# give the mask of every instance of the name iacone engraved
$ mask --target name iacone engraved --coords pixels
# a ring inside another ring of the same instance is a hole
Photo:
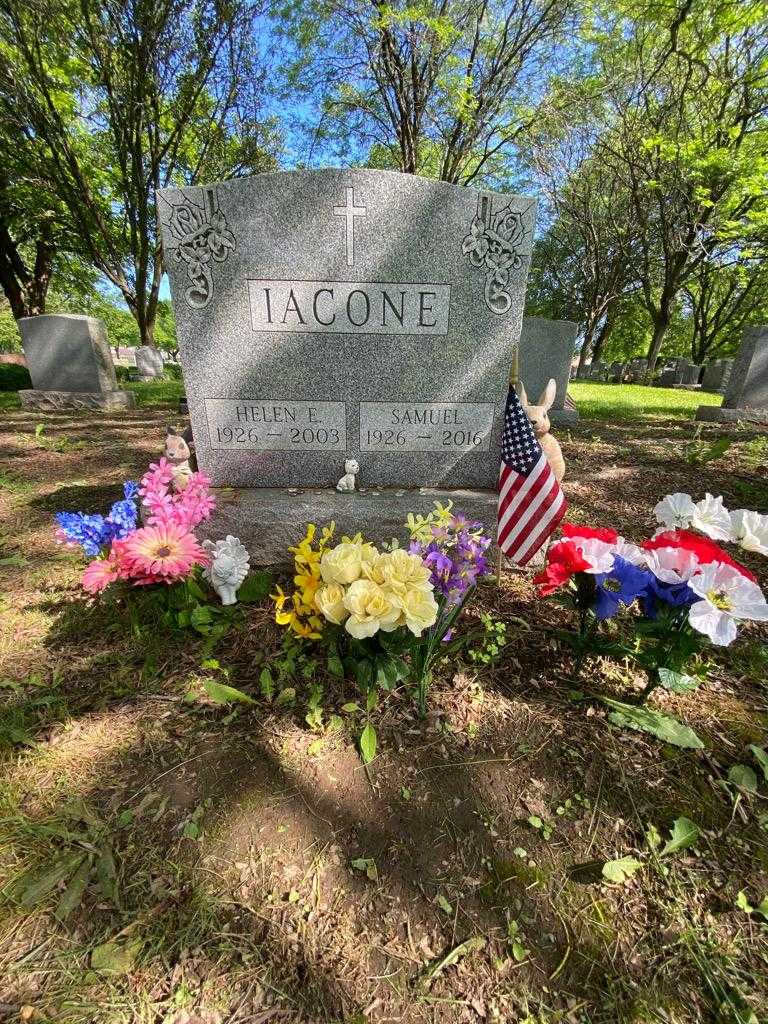
[[[386,334],[447,335],[450,306],[450,284],[408,283],[248,280],[252,327],[254,331],[305,333]]]

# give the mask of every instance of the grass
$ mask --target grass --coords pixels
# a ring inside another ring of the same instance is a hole
[[[177,405],[184,392],[183,382],[171,379],[165,379],[149,382],[127,382],[121,386],[126,390],[134,393],[139,407],[155,406],[172,404]]]
[[[269,605],[247,606],[212,655],[195,634],[163,632],[153,620],[139,629],[123,603],[85,602],[78,591],[82,560],[52,540],[51,515],[61,507],[97,511],[119,496],[121,479],[138,476],[163,447],[167,410],[146,405],[129,415],[15,413],[0,424],[0,808],[0,1018],[54,1024],[362,1024],[376,1021],[418,1024],[749,1024],[768,1003],[768,925],[736,904],[740,890],[753,907],[768,893],[768,789],[739,793],[727,780],[732,766],[753,761],[747,745],[768,743],[768,629],[749,626],[733,651],[711,651],[708,684],[694,694],[658,694],[653,704],[685,721],[707,742],[705,751],[681,751],[611,725],[599,704],[574,698],[573,659],[556,634],[570,622],[558,604],[536,601],[527,575],[510,572],[478,593],[474,608],[504,625],[508,644],[483,663],[458,655],[437,670],[427,721],[416,720],[403,689],[382,695],[375,717],[380,748],[366,775],[356,750],[361,713],[343,710],[360,699],[351,680],[336,680],[311,653],[291,678],[292,702],[263,697],[259,678],[266,665],[278,679],[286,660]],[[738,431],[724,456],[695,466],[685,457],[697,424],[681,414],[583,425],[561,434],[571,515],[578,521],[616,526],[634,540],[653,529],[650,509],[670,490],[723,493],[727,504],[768,507],[763,461],[766,433]],[[62,880],[33,905],[20,879],[83,856],[93,858],[79,904],[61,921]],[[617,697],[641,685],[622,661],[587,660],[580,685]],[[195,699],[202,678],[220,669],[256,703],[233,708]],[[684,814],[702,829],[695,846],[663,858],[646,838],[652,823],[666,842],[673,822]],[[626,884],[607,884],[602,863],[634,856],[642,865]],[[312,730],[306,722],[310,683],[323,684],[322,721]],[[139,396],[174,402],[173,385],[133,385]],[[612,398],[638,388],[578,384]],[[767,583],[765,560],[746,553],[750,567]]]
[[[622,421],[651,422],[655,420],[685,419],[692,418],[700,405],[720,406],[722,402],[722,395],[707,392],[665,388],[650,387],[628,384],[621,385],[597,382],[576,382],[569,384],[569,393],[576,404],[582,417],[613,422]]]

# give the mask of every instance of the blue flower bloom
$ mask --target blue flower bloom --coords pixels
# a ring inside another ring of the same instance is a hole
[[[692,604],[701,599],[684,583],[667,583],[660,580],[651,573],[647,593],[641,597],[644,614],[650,619],[657,619],[659,602],[675,607],[682,607]]]
[[[107,523],[103,516],[78,513],[63,512],[56,514],[55,518],[62,532],[68,541],[80,544],[88,556],[93,557],[98,556],[105,545],[111,542],[111,528]]]
[[[645,596],[651,584],[651,574],[619,556],[615,556],[613,567],[610,572],[595,575],[596,588],[594,610],[597,619],[601,620],[611,617],[617,613],[621,604],[628,606],[637,598]]]
[[[96,557],[117,538],[122,539],[136,529],[138,522],[138,511],[135,499],[138,494],[138,485],[133,481],[126,481],[123,486],[125,498],[113,504],[107,517],[97,514],[62,512],[56,514],[55,518],[61,531],[68,541],[81,545],[88,556]]]
[[[134,501],[127,499],[113,504],[106,521],[113,533],[112,539],[117,538],[121,539],[135,530],[137,525],[138,513],[137,507]]]

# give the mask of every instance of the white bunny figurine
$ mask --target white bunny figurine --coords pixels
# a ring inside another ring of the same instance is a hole
[[[250,566],[248,551],[238,538],[228,534],[226,539],[215,542],[208,540],[203,541],[203,546],[211,557],[210,565],[203,568],[203,575],[211,584],[225,606],[235,604],[237,591],[247,576]]]
[[[532,425],[535,435],[542,450],[548,461],[557,481],[561,481],[565,474],[565,464],[560,444],[550,432],[550,423],[548,412],[554,402],[556,394],[556,380],[551,378],[536,405],[529,405],[525,388],[522,381],[518,382],[517,393],[523,407]]]
[[[345,474],[339,480],[336,486],[337,491],[342,492],[354,492],[356,488],[355,475],[360,472],[360,467],[358,463],[355,459],[347,459],[344,464]]]

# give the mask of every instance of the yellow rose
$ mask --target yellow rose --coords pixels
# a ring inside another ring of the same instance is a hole
[[[409,587],[419,587],[423,589],[429,582],[430,570],[417,555],[412,554],[403,549],[398,548],[391,552],[380,556],[377,565],[385,583],[401,583]]]
[[[320,564],[320,572],[325,583],[335,583],[346,585],[358,580],[361,574],[363,560],[362,555],[362,545],[358,543],[342,542],[323,554]]]
[[[335,582],[322,587],[316,592],[314,600],[316,606],[326,619],[335,624],[341,625],[347,617],[349,613],[343,602],[345,592],[343,587]]]
[[[374,635],[379,629],[389,632],[396,628],[400,614],[400,610],[381,587],[372,581],[361,578],[350,585],[344,597],[344,606],[350,613],[345,623],[345,628],[353,637],[360,639]]]
[[[437,619],[438,611],[438,605],[434,596],[433,589],[430,584],[429,590],[420,587],[408,588],[403,596],[398,595],[397,601],[407,628],[416,636],[420,636],[425,629],[434,625]]]

